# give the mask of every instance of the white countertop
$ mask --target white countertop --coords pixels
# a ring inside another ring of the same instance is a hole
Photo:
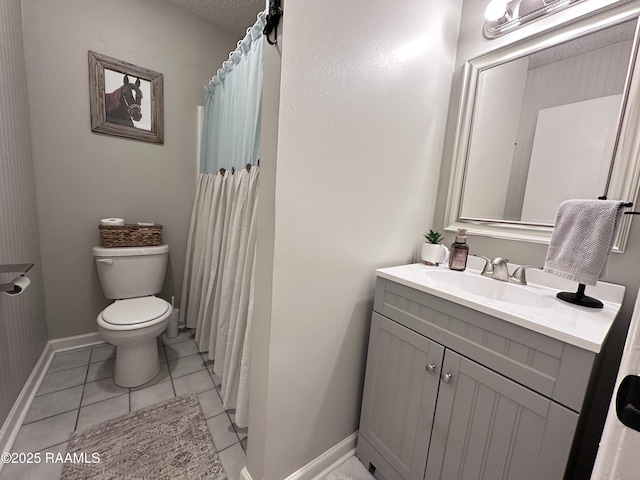
[[[595,286],[587,288],[585,293],[602,301],[605,306],[601,309],[596,309],[574,305],[556,298],[556,293],[560,291],[576,292],[577,283],[562,279],[538,270],[527,270],[528,285],[505,284],[496,280],[480,276],[481,259],[469,257],[468,268],[463,272],[454,272],[446,266],[433,267],[422,264],[413,264],[377,269],[378,276],[484,313],[590,351],[599,352],[620,309],[625,290],[624,286],[601,282]],[[444,276],[455,281],[454,275],[460,275],[461,283],[472,284],[479,279],[463,279],[464,276],[480,277],[481,281],[495,282],[496,286],[516,294],[521,293],[526,296],[540,301],[526,304],[485,297],[474,293],[472,287],[467,286],[466,290],[453,288],[453,285],[440,285],[429,272],[446,272]],[[509,264],[509,271],[512,272],[518,266]],[[513,288],[527,290],[527,292],[513,290]]]

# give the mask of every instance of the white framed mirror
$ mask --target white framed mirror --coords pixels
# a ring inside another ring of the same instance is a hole
[[[595,198],[605,194],[609,199],[636,202],[640,175],[640,68],[636,62],[640,8],[635,7],[616,14],[606,12],[523,41],[509,45],[467,62],[457,125],[454,153],[445,220],[447,232],[465,228],[472,234],[540,243],[549,243],[557,210],[561,202],[570,198]],[[629,232],[632,215],[625,215],[613,251],[623,251]]]

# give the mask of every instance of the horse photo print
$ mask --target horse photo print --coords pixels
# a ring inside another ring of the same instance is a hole
[[[163,74],[97,53],[89,51],[89,69],[91,128],[94,132],[163,144]]]
[[[105,103],[106,117],[107,121],[123,124],[149,131],[151,130],[150,113],[150,82],[139,78],[130,78],[127,74],[105,69]]]

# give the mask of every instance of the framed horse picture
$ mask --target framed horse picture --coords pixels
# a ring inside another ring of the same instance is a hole
[[[162,144],[164,139],[163,112],[163,74],[94,52],[88,51],[91,126],[91,130],[95,132]]]

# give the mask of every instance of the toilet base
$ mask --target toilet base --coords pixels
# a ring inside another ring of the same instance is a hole
[[[113,325],[104,321],[101,313],[97,318],[98,331],[103,339],[109,343],[116,346],[116,353],[114,377],[114,382],[119,386],[128,388],[140,386],[150,381],[159,373],[160,367],[157,338],[165,329],[170,319],[172,311],[170,304],[165,302],[167,307],[165,314],[154,320],[140,324],[124,325]]]
[[[158,354],[158,349],[156,337],[152,337],[144,340],[140,340],[136,343],[132,344],[117,345],[114,378],[114,382],[121,387],[136,387],[148,382],[156,376],[160,370],[160,364]]]

